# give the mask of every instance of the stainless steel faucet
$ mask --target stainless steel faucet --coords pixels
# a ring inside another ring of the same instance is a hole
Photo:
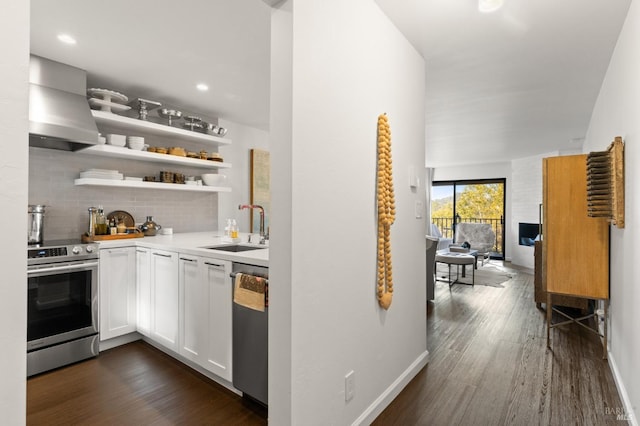
[[[260,235],[260,240],[259,244],[266,244],[267,236],[265,232],[264,221],[264,209],[261,205],[257,205],[239,204],[239,210],[248,209],[259,209],[260,219],[259,231]]]

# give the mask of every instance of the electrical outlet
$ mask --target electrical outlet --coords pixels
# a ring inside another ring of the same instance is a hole
[[[345,377],[345,401],[349,401],[353,398],[355,391],[355,374],[353,370],[351,370]]]

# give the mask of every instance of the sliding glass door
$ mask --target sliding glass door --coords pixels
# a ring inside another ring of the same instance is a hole
[[[432,183],[431,202],[432,222],[439,228],[444,237],[455,239],[456,225],[463,222],[490,224],[495,234],[495,243],[491,253],[491,258],[504,259],[504,221],[505,199],[505,179],[493,179],[491,180],[476,180],[436,181]]]

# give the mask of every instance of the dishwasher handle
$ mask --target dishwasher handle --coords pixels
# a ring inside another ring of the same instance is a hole
[[[269,281],[268,276],[263,276],[258,274],[242,272],[232,272],[231,274],[230,272],[230,277],[234,279],[236,278],[237,274],[242,273],[248,275],[255,276],[264,279],[267,284],[268,284]]]

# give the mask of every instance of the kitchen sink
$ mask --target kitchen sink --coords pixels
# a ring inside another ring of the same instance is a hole
[[[224,245],[218,246],[202,247],[207,249],[224,251],[231,252],[242,252],[247,251],[265,249],[269,247],[265,246],[245,245],[236,244],[231,245]]]

